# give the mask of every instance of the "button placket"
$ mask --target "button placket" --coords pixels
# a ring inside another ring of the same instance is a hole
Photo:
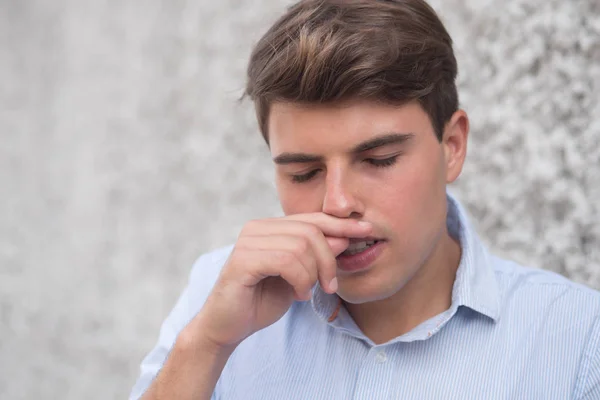
[[[390,347],[378,346],[373,346],[369,351],[362,364],[358,373],[353,400],[387,400],[394,384],[394,380],[390,378],[394,375],[392,359],[389,359],[392,355]],[[374,381],[374,377],[377,377],[377,381]]]

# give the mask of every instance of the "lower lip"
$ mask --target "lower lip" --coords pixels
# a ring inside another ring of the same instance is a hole
[[[336,258],[338,267],[340,269],[347,272],[354,272],[364,270],[368,268],[379,256],[383,250],[383,247],[386,241],[380,241],[360,253],[352,255],[341,255]]]

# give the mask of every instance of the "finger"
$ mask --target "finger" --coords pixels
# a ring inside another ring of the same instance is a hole
[[[303,229],[293,226],[281,224],[275,226],[266,227],[269,229],[262,229],[259,233],[252,236],[241,237],[238,240],[238,246],[244,242],[239,242],[244,240],[246,246],[264,250],[277,248],[277,243],[280,243],[275,239],[282,235],[286,236],[290,236],[293,234],[299,234],[303,233]],[[349,239],[342,237],[338,237],[324,236],[335,258],[345,250],[346,250],[350,242]],[[290,246],[284,246],[285,249],[291,250]],[[252,238],[252,240],[245,241],[248,238]]]
[[[336,257],[348,248],[350,241],[346,238],[342,238],[325,236],[325,238],[334,256]]]
[[[274,251],[278,252],[280,251],[289,252],[296,255],[297,259],[306,270],[314,286],[318,278],[318,273],[317,258],[314,251],[313,244],[310,239],[297,234],[287,234],[291,231],[288,230],[288,233],[279,233],[271,235],[257,236],[259,235],[240,237],[236,246],[241,249],[253,250]]]
[[[240,235],[262,235],[275,234],[273,227],[273,222],[294,222],[302,224],[308,224],[316,226],[324,235],[332,237],[351,238],[363,238],[369,236],[372,232],[373,227],[370,222],[346,218],[338,218],[322,213],[313,213],[311,214],[296,214],[284,217],[250,221],[245,224]]]
[[[327,236],[353,238],[362,238],[368,236],[372,231],[372,224],[366,221],[360,221],[348,218],[338,218],[324,213],[301,214],[296,214],[281,218],[284,219],[308,223],[315,225]]]
[[[246,269],[248,276],[244,280],[246,285],[250,287],[256,286],[259,282],[268,277],[274,277],[279,276],[292,286],[296,298],[302,300],[306,300],[310,298],[312,288],[315,282],[311,278],[306,269],[298,260],[295,254],[286,251],[266,250],[255,250],[245,252],[244,257],[246,261]]]
[[[367,237],[372,231],[371,223],[364,223],[351,219],[342,219],[322,213],[314,213],[312,214],[297,214],[287,217],[253,221],[246,224],[240,236],[275,236],[284,234],[302,236],[309,239],[313,245],[314,251],[318,261],[317,266],[318,278],[322,288],[327,292],[332,293],[337,290],[337,280],[335,280],[337,271],[337,262],[334,258],[348,247],[347,237]],[[325,236],[331,237],[332,239],[326,241]],[[333,238],[338,236],[339,240]]]
[[[327,293],[334,293],[338,290],[338,285],[336,277],[337,273],[337,262],[335,258],[336,255],[333,250],[337,251],[343,241],[348,241],[348,239],[344,239],[334,240],[334,249],[332,249],[325,236],[317,228],[318,232],[310,235],[310,239],[312,242],[315,249],[315,255],[318,260],[318,278],[321,286]],[[343,249],[347,248],[346,244]]]
[[[288,235],[303,239],[303,244],[308,244],[313,248],[310,252],[311,257],[316,260],[316,265],[310,264],[309,268],[313,268],[311,272],[316,273],[315,282],[317,277],[322,288],[329,293],[334,293],[337,289],[337,281],[335,281],[337,269],[337,263],[335,256],[347,248],[348,243],[348,239],[339,238],[338,240],[332,239],[335,249],[331,248],[323,233],[316,225],[305,222],[282,219],[263,220],[260,229],[261,233],[273,238],[283,235]],[[295,247],[297,250],[309,252],[307,249]],[[266,242],[269,239],[260,239]]]

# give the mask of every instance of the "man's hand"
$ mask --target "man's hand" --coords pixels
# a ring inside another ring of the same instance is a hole
[[[309,300],[313,286],[318,282],[325,291],[332,293],[337,290],[336,270],[338,265],[335,258],[349,246],[349,238],[361,238],[369,236],[372,229],[371,224],[349,219],[341,219],[322,213],[300,214],[281,218],[251,221],[243,229],[212,291],[202,309],[181,332],[164,366],[142,399],[146,400],[167,399],[210,399],[223,368],[236,346],[253,333],[271,325],[282,317],[295,300]]]
[[[337,264],[335,257],[344,251],[349,244],[349,238],[360,238],[369,236],[372,228],[369,223],[350,219],[341,219],[322,213],[298,214],[281,218],[252,221],[245,225],[232,252],[203,308],[190,325],[187,333],[191,335],[202,335],[202,339],[211,343],[217,348],[235,347],[247,337],[279,320],[295,300],[310,300],[312,287],[318,282],[326,292],[332,293],[337,290],[336,268]]]

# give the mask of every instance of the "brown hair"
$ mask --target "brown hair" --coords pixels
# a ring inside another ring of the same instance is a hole
[[[262,37],[252,52],[247,70],[247,84],[245,94],[254,101],[260,130],[268,144],[268,121],[270,105],[277,101],[317,104],[333,103],[356,98],[365,99],[400,105],[417,99],[429,117],[440,141],[446,124],[458,107],[458,97],[455,83],[457,68],[451,38],[434,10],[423,0],[301,0],[290,8]]]

